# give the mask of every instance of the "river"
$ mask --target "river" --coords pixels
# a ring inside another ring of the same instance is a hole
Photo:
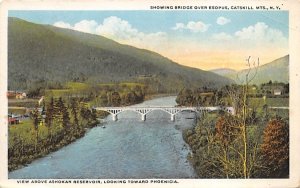
[[[70,178],[75,179],[99,179],[117,178],[121,179],[138,178],[196,178],[194,170],[187,160],[187,156],[189,151],[187,144],[183,141],[182,134],[182,129],[193,126],[194,122],[192,118],[195,114],[186,112],[177,114],[174,122],[170,121],[170,115],[160,110],[147,113],[147,121],[141,121],[141,116],[134,112],[123,112],[118,115],[118,121],[115,122],[111,121],[111,115],[106,118],[105,128],[95,127],[89,130],[86,135],[70,145],[66,146],[55,152],[51,153],[44,157],[36,160],[27,166],[9,173],[8,175],[10,179],[24,179],[22,178],[39,179],[66,179]],[[135,106],[176,106],[175,97],[164,97],[146,101]]]

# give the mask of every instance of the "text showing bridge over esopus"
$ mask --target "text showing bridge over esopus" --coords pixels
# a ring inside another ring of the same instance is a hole
[[[117,115],[125,111],[133,111],[138,113],[142,115],[141,116],[142,121],[146,121],[146,114],[152,111],[157,110],[165,111],[171,115],[171,121],[175,121],[175,115],[180,112],[185,111],[192,111],[198,113],[207,111],[208,112],[221,110],[232,114],[236,113],[233,107],[223,107],[217,106],[215,107],[96,107],[93,109],[100,111],[104,111],[109,112],[112,116],[113,121],[117,121],[118,118]]]

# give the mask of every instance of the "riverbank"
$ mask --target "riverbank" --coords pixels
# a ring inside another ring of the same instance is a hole
[[[13,149],[9,149],[8,166],[8,170],[9,172],[23,167],[26,166],[36,159],[41,158],[47,155],[52,152],[54,152],[72,143],[78,139],[83,137],[88,130],[89,129],[94,127],[98,125],[99,122],[95,122],[91,123],[85,127],[79,127],[75,129],[69,129],[71,130],[65,132],[61,132],[55,135],[55,139],[53,138],[48,137],[38,141],[41,143],[36,146],[34,146],[30,144],[26,144],[24,140],[26,139],[21,139],[18,143],[21,148],[20,153],[18,154],[11,154],[15,152],[16,151],[9,151]],[[16,126],[22,126],[22,124],[20,124]],[[14,155],[16,156],[11,156]]]
[[[40,111],[36,108],[30,111],[30,118],[24,120],[19,124],[12,125],[8,126],[8,170],[11,171],[19,168],[30,163],[36,159],[42,157],[67,145],[84,136],[86,129],[96,126],[98,123],[96,111],[88,108],[86,104],[81,100],[83,99],[74,98],[70,100],[65,100],[61,98],[55,99],[51,98],[49,102],[45,103],[42,108],[45,110]]]

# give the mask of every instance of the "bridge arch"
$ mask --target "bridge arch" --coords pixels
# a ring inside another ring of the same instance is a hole
[[[235,113],[233,107],[222,107],[216,106],[218,107],[101,107],[93,108],[96,110],[105,111],[111,114],[114,121],[118,120],[117,119],[118,114],[119,114],[125,111],[130,111],[135,112],[141,115],[143,121],[147,120],[146,119],[146,115],[151,112],[159,110],[171,115],[171,120],[174,121],[175,119],[175,115],[178,113],[188,111],[196,113],[199,113],[207,111],[208,112],[212,111],[223,110],[226,112],[233,114]]]
[[[151,115],[151,114],[156,112],[157,113],[163,113],[165,115],[171,115],[169,114],[171,113],[166,110],[162,108],[161,109],[157,108],[155,109],[153,109],[149,111],[146,113],[144,114],[147,115]]]

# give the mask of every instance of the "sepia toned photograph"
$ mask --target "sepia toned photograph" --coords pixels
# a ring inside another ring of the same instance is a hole
[[[7,29],[7,76],[5,94],[7,109],[5,117],[7,130],[6,141],[7,164],[4,170],[7,174],[7,181],[16,180],[19,184],[42,180],[48,183],[75,183],[84,179],[85,183],[112,184],[117,185],[135,183],[145,184],[150,183],[178,184],[182,180],[239,179],[271,180],[276,179],[287,181],[293,176],[291,172],[291,107],[290,92],[296,89],[291,88],[291,43],[290,11],[284,9],[284,5],[273,6],[214,5],[192,5],[154,4],[144,9],[89,10],[83,9],[64,10],[54,9],[9,9],[5,18]]]

